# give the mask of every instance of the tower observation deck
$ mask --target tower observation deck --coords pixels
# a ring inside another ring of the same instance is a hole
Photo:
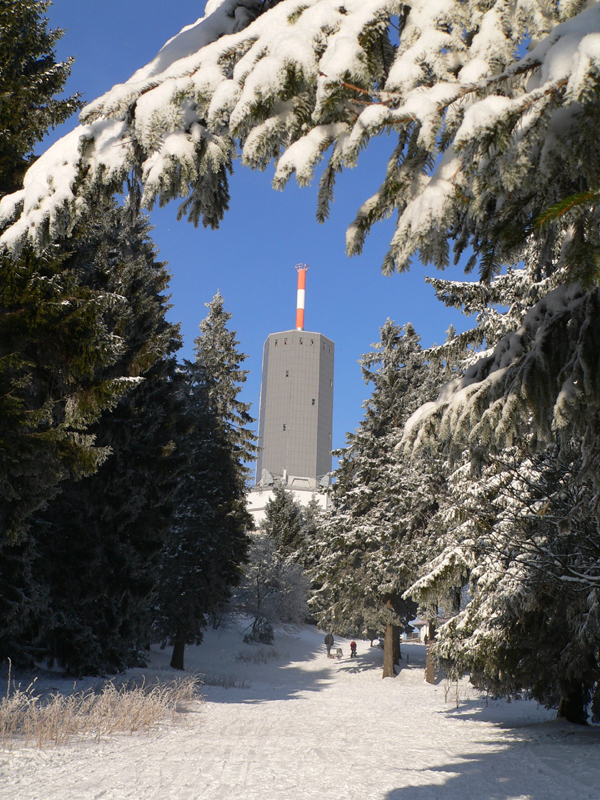
[[[255,486],[249,499],[249,506],[257,522],[262,518],[262,511],[271,494],[274,484],[283,485],[290,489],[302,504],[307,504],[314,495],[324,506],[326,497],[322,492],[329,484],[331,465],[335,345],[332,340],[320,333],[304,331],[304,296],[307,265],[298,265],[298,297],[295,329],[270,334],[264,343],[258,436],[259,452],[256,469]]]

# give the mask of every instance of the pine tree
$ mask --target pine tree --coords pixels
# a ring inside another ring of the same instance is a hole
[[[246,426],[253,421],[248,413],[249,406],[237,398],[247,373],[239,367],[246,357],[238,351],[234,332],[228,331],[227,324],[231,316],[223,307],[223,298],[218,293],[208,305],[209,313],[200,325],[201,334],[196,340],[196,361],[185,362],[182,374],[185,409],[185,433],[179,442],[187,457],[186,472],[182,479],[175,499],[177,506],[172,532],[163,550],[155,613],[155,631],[162,640],[173,645],[172,667],[184,670],[185,644],[201,643],[208,615],[227,603],[233,589],[240,581],[249,543],[247,533],[252,524],[245,502],[246,463],[254,452],[254,435]]]

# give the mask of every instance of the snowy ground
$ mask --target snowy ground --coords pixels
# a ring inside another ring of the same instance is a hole
[[[404,646],[405,664],[396,679],[381,680],[382,651],[358,641],[358,659],[350,661],[348,642],[337,640],[345,655],[339,662],[326,659],[322,634],[310,627],[296,634],[278,634],[274,648],[244,645],[238,630],[210,632],[201,647],[188,649],[187,667],[207,674],[209,682],[237,683],[237,688],[205,686],[205,702],[186,715],[183,724],[166,726],[147,735],[121,735],[99,742],[83,742],[42,751],[20,748],[0,754],[0,800],[268,800],[465,800],[600,800],[600,730],[553,721],[550,714],[529,701],[487,703],[466,685],[460,687],[458,709],[455,690],[441,682],[434,687],[423,682],[424,647],[418,644]],[[156,671],[168,671],[168,653],[157,651],[152,662]],[[261,652],[277,655],[262,665],[238,657],[264,659]]]

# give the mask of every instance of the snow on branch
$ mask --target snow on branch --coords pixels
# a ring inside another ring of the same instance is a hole
[[[584,437],[600,409],[600,352],[597,345],[600,335],[600,290],[585,292],[577,283],[556,288],[531,308],[519,329],[503,337],[492,352],[471,366],[463,377],[447,385],[437,400],[419,408],[406,423],[401,448],[417,449],[430,438],[440,439],[454,448],[468,445],[473,453],[509,446],[518,437],[530,438],[533,420],[538,441],[551,440],[557,431],[576,432]]]
[[[362,206],[348,234],[348,253],[359,252],[371,224],[397,210],[400,218],[386,261],[387,270],[407,268],[411,255],[420,250],[422,259],[444,267],[448,260],[448,240],[459,235],[477,244],[495,238],[507,215],[521,225],[531,208],[515,214],[514,205],[535,193],[539,212],[569,193],[581,175],[555,182],[547,165],[577,150],[579,114],[596,101],[600,60],[600,10],[597,3],[577,14],[578,4],[552,10],[544,0],[525,0],[510,7],[500,0],[485,5],[451,0],[344,0],[210,0],[203,17],[168,41],[153,61],[84,109],[79,127],[48,150],[27,173],[22,191],[3,199],[0,205],[1,244],[16,254],[28,239],[39,251],[60,234],[68,234],[94,197],[121,191],[126,180],[139,183],[144,207],[182,197],[181,211],[194,222],[217,227],[228,206],[228,175],[241,149],[243,164],[264,169],[272,159],[276,162],[275,187],[280,189],[294,172],[302,185],[312,180],[315,165],[331,150],[320,193],[319,219],[326,218],[335,172],[356,165],[359,153],[373,137],[392,133],[393,149],[379,192]],[[531,53],[519,60],[516,50],[527,35],[533,42]],[[395,26],[401,32],[398,45],[391,35]]]

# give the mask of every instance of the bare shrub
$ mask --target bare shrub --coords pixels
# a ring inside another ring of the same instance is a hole
[[[240,651],[236,657],[236,661],[241,662],[257,664],[257,665],[266,664],[277,660],[281,658],[281,654],[276,649],[270,648],[253,649],[249,651],[245,652]]]
[[[453,703],[457,709],[461,703],[466,703],[470,701],[482,699],[482,695],[481,691],[472,686],[466,679],[456,680],[448,677],[444,677],[443,683],[444,695],[444,703]]]
[[[177,714],[188,709],[191,703],[199,698],[197,678],[191,677],[160,683],[123,683],[119,686],[110,681],[95,689],[65,694],[58,692],[45,696],[36,693],[35,680],[25,690],[18,686],[11,686],[10,671],[7,696],[0,701],[0,746],[5,749],[17,743],[41,748],[47,745],[58,745],[66,743],[75,737],[92,736],[97,740],[104,736],[120,732],[146,731],[159,722],[174,719]]]
[[[203,685],[210,686],[215,686],[224,688],[228,688],[246,689],[251,688],[251,684],[247,680],[238,678],[232,675],[222,675],[200,674],[198,677]]]

